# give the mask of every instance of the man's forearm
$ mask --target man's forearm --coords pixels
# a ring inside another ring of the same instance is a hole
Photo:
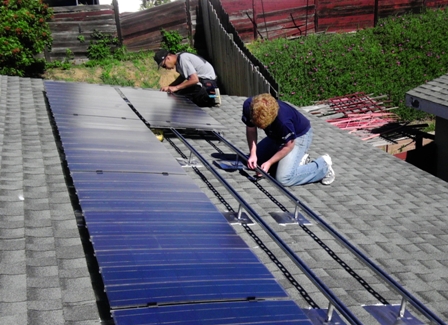
[[[257,131],[256,127],[246,127],[246,136],[250,154],[254,153],[254,154],[256,153],[257,135]]]
[[[294,147],[294,141],[290,141],[273,155],[269,160],[271,164],[271,165],[279,161],[291,152]]]

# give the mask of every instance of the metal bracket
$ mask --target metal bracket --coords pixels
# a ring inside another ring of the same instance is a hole
[[[195,167],[200,168],[198,167],[203,167],[203,166],[199,164],[199,162],[194,159],[187,159],[189,160],[182,158],[176,158],[179,163],[181,166],[182,167]]]
[[[415,317],[407,310],[403,310],[402,307],[404,305],[374,305],[372,306],[363,306],[365,310],[369,312],[380,324],[385,325],[421,325],[426,324]]]
[[[336,311],[332,311],[331,319],[328,322],[328,310],[324,309],[303,309],[303,311],[308,318],[309,318],[313,325],[345,325],[344,321],[339,316]]]
[[[247,168],[244,164],[244,163],[238,160],[216,160],[212,162],[221,169],[231,171],[247,169]]]
[[[254,223],[249,217],[246,213],[242,212],[240,218],[238,218],[238,213],[234,212],[224,212],[223,214],[224,216],[231,225],[238,224],[242,224],[253,225]]]
[[[291,224],[309,225],[313,224],[305,218],[301,213],[297,213],[297,217],[294,216],[294,214],[287,212],[270,212],[269,214],[274,218],[279,225],[283,225],[283,226]]]
[[[251,225],[255,223],[250,219],[248,215],[242,211],[242,207],[241,204],[240,204],[237,212],[224,212],[223,214],[224,216],[230,224],[244,224]]]

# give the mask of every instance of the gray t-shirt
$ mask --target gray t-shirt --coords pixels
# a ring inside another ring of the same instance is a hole
[[[207,79],[216,80],[216,75],[213,66],[208,62],[204,59],[192,53],[185,52],[178,55],[176,67],[176,71],[187,80],[192,74],[197,74],[199,79]]]

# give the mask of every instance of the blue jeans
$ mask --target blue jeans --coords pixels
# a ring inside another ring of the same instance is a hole
[[[284,186],[289,186],[300,185],[319,181],[327,175],[328,171],[328,167],[322,156],[313,161],[305,165],[299,166],[301,160],[306,153],[307,153],[312,141],[313,133],[312,127],[308,132],[294,140],[294,149],[278,162],[277,166],[271,166],[270,174],[275,174],[275,178]],[[273,140],[267,137],[266,137],[257,144],[257,164],[260,166],[266,161],[270,159],[281,147]]]

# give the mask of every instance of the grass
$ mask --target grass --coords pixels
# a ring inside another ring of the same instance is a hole
[[[61,80],[76,82],[83,82],[97,84],[103,84],[144,88],[159,88],[159,85],[161,76],[153,59],[154,52],[149,51],[134,53],[127,53],[119,59],[112,56],[101,60],[90,60],[87,62],[79,65],[67,64],[67,61],[54,63],[48,66],[43,77],[44,79]]]
[[[406,92],[448,72],[448,10],[426,10],[420,14],[409,14],[380,20],[377,27],[344,34],[314,34],[294,40],[280,39],[269,41],[258,41],[247,45],[253,54],[262,61],[280,85],[280,98],[299,106],[311,105],[317,101],[358,92],[371,93],[377,96],[387,95],[390,101],[390,106],[397,107],[394,111],[403,121],[418,121],[432,119],[429,115],[406,106],[404,101]],[[44,78],[48,79],[73,81],[148,88],[159,88],[165,73],[164,69],[158,71],[151,52],[128,53],[122,48],[116,57],[112,56],[99,60],[91,60],[83,65],[75,66],[55,63],[47,69]],[[106,50],[99,52],[111,52]]]

